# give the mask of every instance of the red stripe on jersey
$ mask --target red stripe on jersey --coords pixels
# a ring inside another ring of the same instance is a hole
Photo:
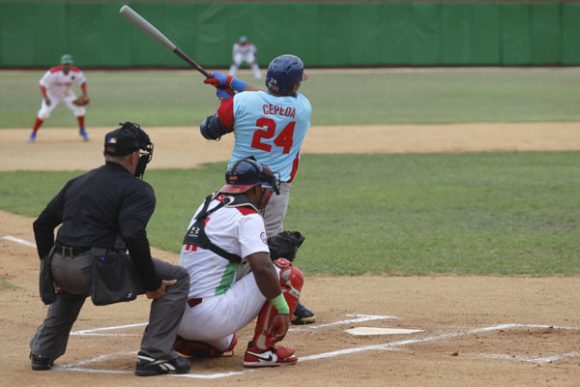
[[[291,171],[289,180],[286,182],[290,183],[292,182],[297,172],[299,164],[299,162],[300,150],[296,155],[296,156],[293,162],[292,169]]]
[[[184,247],[185,245],[185,250],[188,251],[197,251],[198,246],[193,244],[185,244]]]
[[[258,213],[255,209],[248,207],[234,207],[244,216]]]
[[[233,102],[234,98],[223,99],[217,111],[217,114],[223,126],[228,129],[233,130],[234,124],[234,107]]]
[[[63,65],[59,65],[59,66],[52,67],[50,70],[51,73],[53,73],[57,72],[62,71],[63,67]],[[80,73],[81,70],[77,67],[72,67],[71,65],[70,70],[70,71],[76,73]]]

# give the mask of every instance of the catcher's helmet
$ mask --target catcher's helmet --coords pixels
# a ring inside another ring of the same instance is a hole
[[[266,79],[266,86],[272,91],[279,94],[286,94],[290,92],[294,86],[300,83],[304,78],[304,65],[302,61],[299,57],[290,54],[286,54],[277,57],[271,62],[268,68]]]
[[[272,189],[277,194],[279,194],[279,181],[273,173],[271,169],[264,164],[257,162],[253,155],[236,161],[225,173],[226,184],[218,191],[221,193],[240,194],[248,191],[257,185],[262,185],[263,187]]]

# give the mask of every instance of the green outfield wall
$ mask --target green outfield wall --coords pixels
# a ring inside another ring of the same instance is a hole
[[[458,3],[434,2],[278,3],[206,3],[181,1],[147,2],[128,1],[131,7],[153,23],[183,50],[207,67],[223,67],[230,64],[232,45],[240,35],[247,35],[258,47],[258,62],[265,67],[274,56],[285,53],[293,53],[302,57],[308,66],[439,66],[492,65],[496,66],[545,65],[580,65],[580,2],[474,2]],[[62,53],[71,53],[82,67],[148,67],[152,66],[187,67],[183,62],[122,18],[118,13],[123,2],[107,1],[0,1],[0,67],[39,67],[54,65]]]

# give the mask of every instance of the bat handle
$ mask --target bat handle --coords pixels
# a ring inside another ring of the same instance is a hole
[[[190,64],[197,70],[207,78],[211,78],[211,74],[185,53],[183,51],[176,47],[173,51],[174,53]]]

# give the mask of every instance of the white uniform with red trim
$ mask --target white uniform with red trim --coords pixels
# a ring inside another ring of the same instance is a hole
[[[187,244],[182,247],[179,264],[187,269],[190,275],[190,288],[189,299],[202,298],[202,302],[192,307],[187,305],[177,334],[184,339],[204,342],[222,350],[228,348],[235,332],[247,325],[257,317],[267,298],[261,293],[251,272],[238,279],[240,273],[248,273],[244,268],[249,264],[243,259],[242,264],[233,263],[211,251]],[[255,253],[264,252],[269,253],[263,219],[255,209],[248,207],[223,207],[206,217],[205,231],[212,243],[227,251],[243,258]],[[209,205],[210,210],[221,202],[215,199]],[[195,214],[188,228],[194,223]],[[197,214],[203,206],[197,208]]]
[[[82,71],[78,67],[71,66],[67,75],[62,70],[64,66],[60,66],[56,66],[47,71],[41,79],[39,83],[40,87],[46,89],[47,96],[51,100],[51,104],[47,105],[44,99],[42,100],[41,107],[38,112],[38,118],[45,120],[50,117],[51,112],[61,103],[71,110],[76,117],[84,116],[86,112],[85,107],[73,105],[73,101],[77,98],[72,88],[76,85],[81,86],[86,83],[86,79]]]
[[[261,79],[261,75],[259,67],[256,61],[256,56],[257,50],[254,44],[250,42],[237,42],[233,45],[232,56],[233,61],[228,74],[235,75],[239,67],[245,63],[252,68],[253,73],[256,79]]]
[[[254,156],[258,162],[265,164],[278,174],[282,183],[280,195],[273,195],[265,210],[264,215],[268,236],[272,236],[283,230],[282,222],[285,216],[288,203],[290,186],[296,174],[299,164],[301,148],[310,124],[312,108],[310,101],[301,93],[297,92],[294,96],[276,96],[264,91],[247,91],[236,94],[233,98],[224,100],[218,110],[218,115],[222,124],[226,127],[234,129],[235,142],[229,163],[229,167],[238,160],[248,156]]]

